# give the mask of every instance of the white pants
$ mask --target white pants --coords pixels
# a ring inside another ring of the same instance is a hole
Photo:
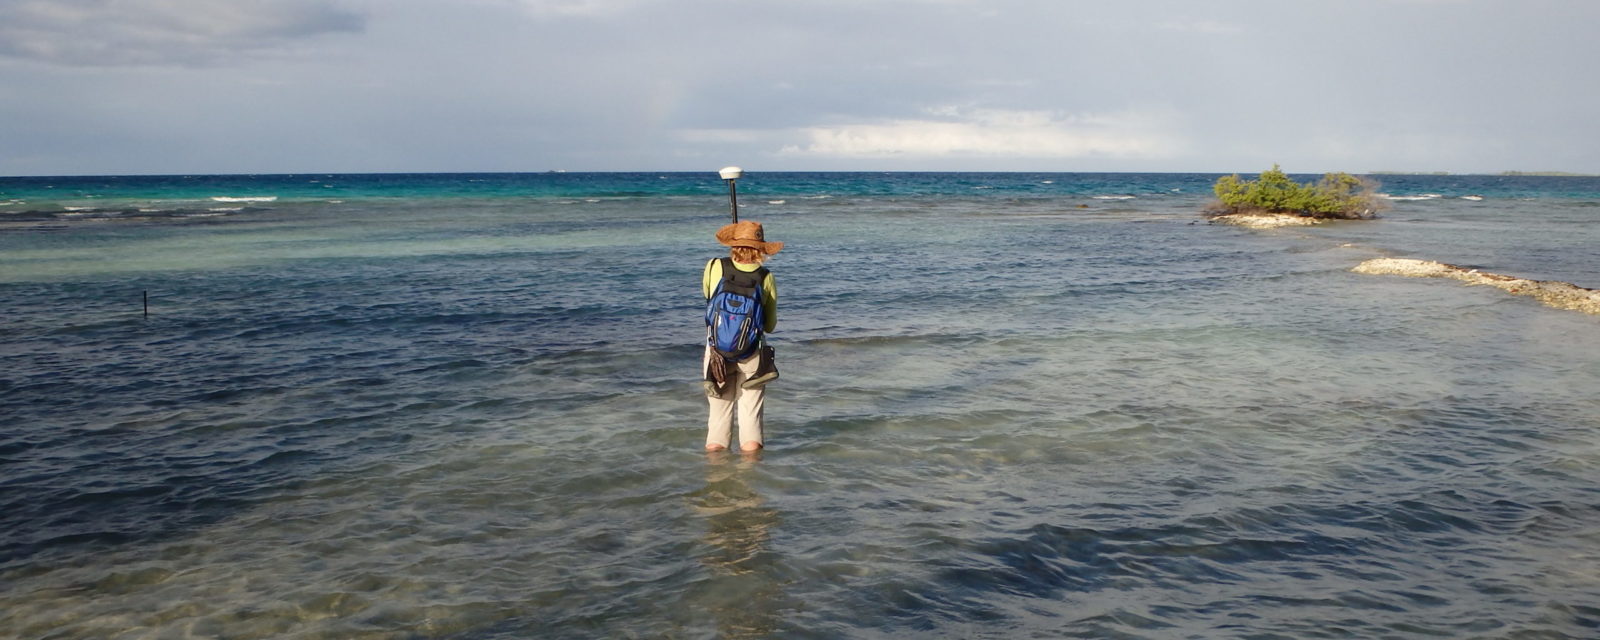
[[[741,446],[753,443],[763,444],[764,388],[750,389],[741,388],[742,383],[756,374],[760,363],[759,351],[730,368],[728,384],[721,396],[708,396],[709,412],[706,444],[728,447],[731,439],[735,406],[737,404]],[[707,345],[702,365],[703,372],[709,364],[712,349]]]

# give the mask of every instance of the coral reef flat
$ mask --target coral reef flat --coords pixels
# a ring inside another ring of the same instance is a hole
[[[1532,280],[1481,271],[1433,261],[1414,259],[1379,258],[1365,261],[1352,269],[1356,273],[1416,277],[1450,278],[1470,284],[1495,287],[1513,294],[1532,297],[1548,306],[1600,315],[1600,292],[1565,282]]]

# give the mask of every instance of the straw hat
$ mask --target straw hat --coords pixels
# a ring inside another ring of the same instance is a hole
[[[775,254],[780,251],[784,244],[783,242],[770,242],[764,241],[762,225],[758,222],[748,221],[742,221],[723,226],[716,234],[716,238],[720,244],[732,247],[747,247],[756,249],[767,255]]]

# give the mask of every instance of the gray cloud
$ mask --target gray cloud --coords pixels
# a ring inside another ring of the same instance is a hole
[[[300,40],[331,33],[356,32],[364,28],[364,17],[342,9],[330,0],[265,0],[257,2],[221,2],[213,0],[17,0],[0,4],[0,56],[71,66],[104,67],[133,66],[203,66],[226,63],[244,56],[284,50]]]
[[[1586,66],[1600,51],[1583,30],[1600,19],[1600,3],[1584,0],[1530,0],[1528,6],[1491,1],[1358,0],[1315,4],[1244,0],[1203,5],[1184,0],[1094,4],[1048,0],[809,0],[790,4],[732,0],[98,0],[0,0],[0,86],[27,88],[0,94],[0,173],[622,170],[668,170],[741,164],[753,170],[861,170],[1256,171],[1278,162],[1291,171],[1399,169],[1477,171],[1532,168],[1600,172],[1598,90]]]

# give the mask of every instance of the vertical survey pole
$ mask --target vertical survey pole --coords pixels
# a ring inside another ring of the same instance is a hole
[[[719,175],[727,182],[729,191],[730,209],[731,219],[733,223],[738,223],[738,210],[736,188],[736,180],[742,176],[742,168],[735,166],[730,166],[724,168],[719,171]]]

